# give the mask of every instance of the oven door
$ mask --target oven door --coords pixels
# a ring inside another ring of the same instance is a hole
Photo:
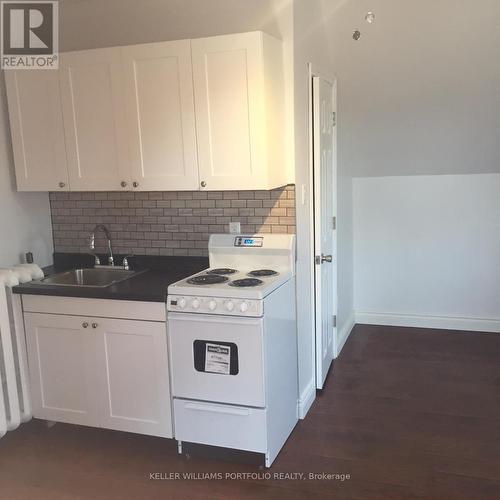
[[[170,348],[171,377],[172,393],[174,397],[258,407],[265,407],[264,359],[263,344],[263,319],[168,312],[168,329]]]

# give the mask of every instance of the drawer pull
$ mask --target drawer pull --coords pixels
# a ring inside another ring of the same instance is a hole
[[[186,403],[185,408],[189,410],[210,412],[213,413],[227,414],[241,416],[250,416],[250,411],[246,409],[233,408],[205,405],[193,403]]]

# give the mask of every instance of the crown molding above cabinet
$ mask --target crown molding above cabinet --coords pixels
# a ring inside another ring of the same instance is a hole
[[[284,88],[282,42],[260,31],[190,40],[184,40],[60,53],[59,70],[12,70],[5,72],[18,191],[139,191],[272,189],[290,183],[284,159]]]

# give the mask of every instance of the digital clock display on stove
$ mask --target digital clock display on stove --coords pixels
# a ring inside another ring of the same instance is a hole
[[[263,245],[263,237],[249,237],[239,236],[237,237],[236,237],[234,242],[234,246],[241,247],[262,247]]]

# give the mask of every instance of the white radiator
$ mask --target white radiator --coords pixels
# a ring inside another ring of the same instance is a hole
[[[27,282],[34,278],[43,277],[43,272],[36,265],[22,265],[7,269],[0,269],[0,420],[0,439],[8,431],[14,430],[23,422],[29,421],[32,417],[28,380],[28,372],[22,308],[20,296],[12,293],[12,287],[22,282]]]

